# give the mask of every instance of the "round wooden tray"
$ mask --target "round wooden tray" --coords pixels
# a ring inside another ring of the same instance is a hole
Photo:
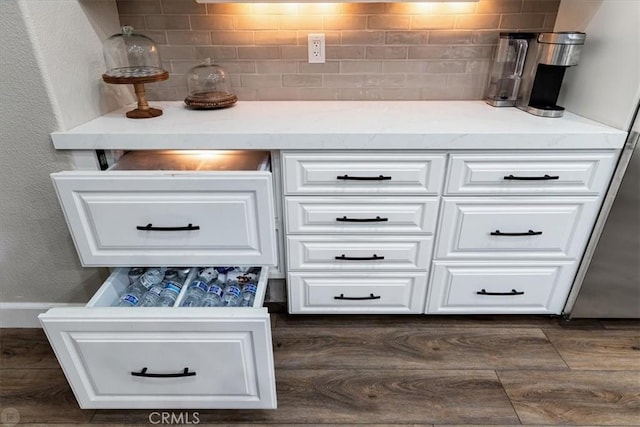
[[[191,95],[186,97],[184,101],[189,108],[196,109],[214,109],[225,108],[234,105],[237,101],[237,96],[226,92],[219,92],[204,92]]]

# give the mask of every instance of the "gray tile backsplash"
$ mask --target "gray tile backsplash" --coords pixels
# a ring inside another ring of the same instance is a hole
[[[476,3],[378,3],[198,4],[193,0],[117,0],[121,24],[133,25],[137,31],[149,36],[158,44],[164,67],[171,73],[169,81],[147,85],[148,98],[154,100],[182,100],[186,95],[185,75],[190,68],[209,56],[224,67],[231,77],[232,89],[241,100],[386,100],[482,99],[499,31],[552,31],[560,0],[481,0]],[[308,33],[324,33],[326,40],[326,64],[308,64],[306,42]]]

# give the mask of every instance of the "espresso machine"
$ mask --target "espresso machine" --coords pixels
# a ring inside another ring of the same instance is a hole
[[[527,51],[530,43],[538,35],[535,33],[525,33],[504,32],[500,33],[494,61],[489,78],[487,93],[485,100],[488,104],[497,107],[502,107],[515,106],[518,92],[520,84]]]
[[[527,51],[522,78],[515,105],[520,109],[537,116],[546,117],[561,117],[564,112],[564,108],[556,104],[566,69],[570,66],[576,66],[587,34],[580,32],[557,32],[555,33],[541,33],[531,42]]]

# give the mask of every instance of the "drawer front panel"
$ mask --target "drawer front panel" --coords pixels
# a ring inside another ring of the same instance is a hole
[[[519,313],[524,314],[560,314],[571,286],[576,267],[575,262],[515,264],[506,262],[490,263],[449,264],[436,261],[433,266],[433,271],[426,313],[481,314]]]
[[[596,195],[606,189],[617,158],[617,151],[604,151],[589,153],[574,152],[568,153],[532,153],[510,154],[497,153],[493,154],[451,154],[450,159],[450,171],[446,186],[445,193],[466,195],[525,194],[548,195],[557,194]]]
[[[85,408],[275,408],[275,386],[269,316],[265,309],[201,308],[120,308],[116,307],[76,308],[53,309],[40,316],[41,321],[54,350],[81,407]],[[153,377],[157,375],[178,374],[178,377]],[[185,368],[196,375],[185,375]],[[145,375],[135,377],[131,372]]]
[[[380,236],[341,236],[337,237],[311,236],[288,236],[289,271],[304,270],[340,271],[355,270],[378,271],[401,270],[426,270],[431,256],[432,238],[428,236],[388,237]]]
[[[253,308],[210,307],[187,308],[179,307],[190,282],[197,275],[194,267],[189,275],[174,307],[112,307],[129,284],[128,268],[116,268],[85,307],[69,307],[52,309],[39,316],[42,325],[79,403],[82,408],[276,408],[275,382],[269,314],[262,306],[267,285],[268,267],[261,267]]]
[[[436,254],[437,258],[539,258],[544,257],[579,258],[590,233],[598,205],[598,199],[594,197],[586,198],[512,198],[508,201],[496,198],[444,198],[441,230]]]
[[[318,273],[289,273],[288,277],[289,297],[289,312],[294,313],[342,313],[346,314],[367,313],[421,313],[426,291],[426,273],[379,273],[369,275],[361,273],[342,273],[338,274]]]
[[[285,194],[440,194],[444,175],[445,155],[438,153],[425,154],[420,152],[412,153],[377,152],[368,154],[348,152],[333,153],[319,152],[291,153],[283,153],[284,180]]]
[[[418,234],[433,233],[436,225],[438,209],[438,198],[433,197],[409,198],[378,197],[374,200],[368,197],[287,197],[286,202],[286,225],[288,233],[321,234],[333,233],[368,234],[390,233],[397,234]]]
[[[159,172],[71,172],[52,175],[82,263],[86,266],[202,265],[275,264],[276,258],[273,201],[270,172],[165,173]]]

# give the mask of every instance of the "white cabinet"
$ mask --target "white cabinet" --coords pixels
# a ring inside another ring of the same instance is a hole
[[[332,194],[336,195],[363,194],[387,195],[400,194],[440,194],[446,158],[440,153],[401,151],[354,152],[350,151],[332,152],[306,152],[285,152],[283,156],[284,186],[286,194]]]
[[[219,153],[213,162],[211,152],[163,153],[145,152],[138,160],[124,157],[116,169],[102,172],[64,172],[53,174],[54,183],[81,260],[84,265],[122,266],[237,266],[261,266],[258,290],[253,307],[193,308],[179,306],[187,288],[186,282],[174,307],[110,307],[129,284],[127,268],[116,269],[85,307],[54,308],[39,316],[43,327],[79,403],[82,408],[276,408],[275,380],[269,314],[263,306],[269,267],[277,263],[272,177],[262,160],[268,153],[251,153],[260,161],[248,162],[243,154]]]
[[[450,155],[449,170],[446,187],[446,195],[565,195],[569,194],[598,196],[608,186],[612,170],[617,160],[617,154],[614,150],[591,152],[576,151],[522,152],[456,153]]]
[[[282,153],[283,177],[285,188],[285,217],[287,248],[289,312],[294,313],[422,313],[427,289],[427,274],[429,270],[446,157],[444,153],[420,151],[332,152],[286,151]]]
[[[477,258],[492,259],[555,258],[559,257],[578,258],[589,236],[594,216],[598,207],[598,199],[594,197],[564,197],[560,198],[546,197],[501,197],[474,198],[468,197],[445,197],[437,251],[437,258],[457,259],[462,258],[472,259]]]
[[[527,262],[508,261],[492,262],[456,262],[434,261],[432,283],[426,311],[431,314],[493,314],[500,313],[557,314],[562,310],[574,273],[574,261],[561,261],[551,262],[547,261]]]
[[[390,314],[413,314],[421,312],[426,290],[426,284],[427,276],[426,272],[411,273],[401,272],[365,272],[325,273],[317,272],[294,272],[288,274],[288,287],[289,309],[291,313],[308,314],[306,313],[349,314],[379,313]]]
[[[51,174],[81,261],[84,266],[189,265],[206,265],[214,260],[222,265],[236,265],[240,259],[245,264],[275,264],[276,258],[271,173],[259,171],[186,172],[182,171],[121,171],[89,172],[72,171]]]
[[[614,168],[617,154],[614,150],[588,152],[576,150],[569,152],[479,152],[450,154],[445,190],[436,239],[436,248],[425,309],[425,313],[462,313],[471,314],[504,313],[560,314],[563,307]]]
[[[254,308],[110,307],[128,285],[128,268],[116,269],[85,307],[54,308],[39,317],[81,408],[276,408],[275,381],[269,315],[262,305],[266,288],[268,267],[262,267]],[[184,297],[185,286],[176,304]]]

